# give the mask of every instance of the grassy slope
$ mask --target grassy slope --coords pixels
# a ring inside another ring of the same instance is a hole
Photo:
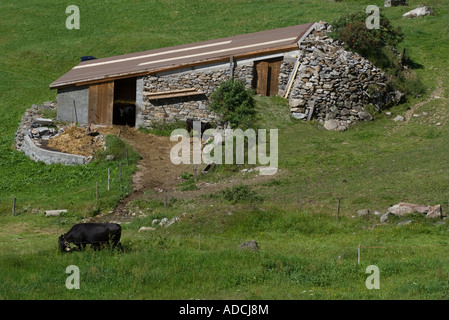
[[[378,219],[352,219],[357,209],[384,210],[388,205],[401,201],[448,205],[446,166],[449,148],[446,143],[449,133],[445,121],[448,114],[447,99],[432,100],[417,111],[422,116],[412,119],[408,125],[397,124],[380,114],[374,123],[363,123],[346,132],[337,134],[320,130],[315,123],[307,124],[290,120],[285,103],[279,99],[258,99],[268,127],[280,129],[280,169],[289,173],[255,189],[266,197],[263,203],[231,205],[206,195],[195,201],[177,201],[168,209],[156,203],[143,210],[149,215],[124,226],[125,254],[112,254],[108,252],[62,255],[56,253],[55,238],[80,216],[76,214],[92,210],[90,189],[107,168],[105,163],[73,168],[35,164],[13,149],[14,134],[24,110],[32,104],[55,99],[55,92],[48,90],[48,84],[75,65],[82,54],[102,57],[320,20],[330,21],[341,14],[364,8],[373,1],[346,1],[337,3],[326,1],[116,1],[106,4],[96,1],[80,1],[81,30],[65,30],[65,5],[56,5],[49,1],[32,2],[2,1],[0,31],[3,41],[0,54],[0,110],[2,117],[2,131],[0,135],[0,223],[0,277],[4,284],[0,289],[0,298],[38,299],[55,298],[187,298],[319,299],[400,298],[430,299],[447,297],[448,261],[444,254],[446,248],[404,248],[400,246],[445,243],[448,227],[414,216],[412,225],[396,228],[399,218],[384,226],[376,226]],[[392,8],[386,13],[407,35],[404,45],[415,62],[424,65],[418,72],[430,90],[425,100],[440,82],[443,98],[449,95],[448,30],[449,6],[442,0],[419,2],[434,5],[437,15],[419,20],[404,20],[399,17],[404,8]],[[136,233],[140,226],[150,225],[153,218],[171,217],[187,212],[183,223],[151,233]],[[67,205],[75,214],[58,219],[47,219],[24,212],[29,207],[50,208]],[[81,291],[65,289],[65,268],[70,264],[79,265],[81,272]],[[377,264],[381,271],[381,290],[366,290],[364,283],[366,278],[365,269],[368,264]],[[256,254],[234,250],[240,242],[255,238],[263,248]],[[399,246],[399,248],[363,250],[362,265],[357,265],[356,247],[360,243],[367,245]],[[27,201],[18,207],[25,213],[17,217],[9,216],[12,195]],[[338,197],[342,198],[342,220],[337,222],[332,218]],[[413,100],[392,110],[393,114],[401,114],[419,100]],[[302,198],[301,212],[297,206],[298,192]],[[198,248],[198,233],[202,236],[201,252]],[[121,195],[119,189],[111,202]],[[383,1],[373,2],[382,7]]]

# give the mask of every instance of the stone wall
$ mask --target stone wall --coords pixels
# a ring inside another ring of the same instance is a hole
[[[209,100],[210,96],[219,86],[223,82],[230,78],[230,74],[229,63],[222,68],[208,68],[189,71],[178,73],[173,73],[157,75],[151,75],[143,78],[143,96],[142,100],[140,126],[145,127],[151,127],[153,122],[172,122],[178,120],[185,120],[188,118],[204,121],[215,121],[219,119],[219,116],[209,109]],[[151,93],[187,89],[194,88],[204,93],[199,95],[151,100],[144,93]],[[244,65],[237,65],[234,70],[234,78],[242,80],[245,84],[247,88],[251,88],[253,77],[253,68],[252,64],[246,64]]]
[[[390,89],[386,87],[387,79],[383,72],[357,53],[346,51],[342,45],[328,36],[324,32],[319,34],[311,34],[300,44],[299,61],[300,65],[288,96],[291,111],[293,116],[299,119],[306,119],[313,105],[313,117],[321,123],[331,120],[335,123],[331,127],[335,130],[346,130],[352,122],[362,120],[371,120],[372,116],[364,109],[365,104],[373,104],[376,109],[384,108],[388,101],[396,98],[397,92],[386,92]],[[288,76],[294,68],[296,62],[290,59],[283,62],[279,79],[279,89],[282,93],[286,88]],[[327,23],[324,30],[328,30]]]
[[[91,161],[92,157],[87,158],[87,157],[48,150],[38,147],[33,141],[32,137],[33,137],[32,131],[33,125],[38,120],[40,111],[44,109],[53,110],[57,107],[54,102],[45,102],[42,106],[34,105],[26,111],[20,122],[19,127],[15,135],[16,148],[24,153],[34,161],[41,161],[47,164],[52,164],[61,163],[67,165],[74,165],[85,164]]]

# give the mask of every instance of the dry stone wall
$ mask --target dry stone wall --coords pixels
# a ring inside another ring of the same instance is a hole
[[[382,109],[390,103],[398,102],[403,96],[399,93],[390,90],[386,84],[387,80],[385,74],[366,59],[356,53],[346,51],[341,43],[330,38],[326,31],[318,34],[311,34],[301,43],[299,53],[299,67],[288,96],[291,112],[294,117],[300,119],[306,119],[313,105],[313,117],[321,123],[330,122],[324,127],[329,130],[345,130],[355,121],[372,119],[371,114],[364,109],[364,105],[371,104],[377,109]],[[291,59],[285,60],[281,66],[281,72],[279,78],[279,93],[284,93],[287,88],[289,76],[294,69],[296,61]],[[329,26],[325,23],[322,24],[324,30],[329,30]]]
[[[209,100],[210,96],[219,86],[223,82],[230,78],[230,70],[228,66],[226,69],[216,69],[194,70],[186,72],[161,75],[151,75],[143,78],[143,97],[141,113],[141,127],[151,127],[153,122],[172,122],[178,120],[185,120],[188,118],[204,121],[215,121],[219,119],[219,116],[209,109]],[[204,93],[198,95],[172,98],[156,99],[150,99],[144,93],[150,93],[163,92],[186,89],[194,88]],[[251,88],[253,77],[253,69],[252,64],[246,65],[236,66],[234,70],[234,78],[242,80],[247,88]]]

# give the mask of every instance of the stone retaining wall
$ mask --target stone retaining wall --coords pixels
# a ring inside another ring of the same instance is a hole
[[[201,69],[184,72],[158,75],[153,75],[143,78],[143,99],[141,109],[141,120],[140,125],[143,127],[151,127],[153,122],[170,122],[178,120],[185,120],[189,118],[208,122],[218,120],[219,116],[209,109],[209,100],[210,96],[222,83],[230,78],[230,73],[229,64],[225,69]],[[199,95],[151,100],[144,94],[147,92],[151,93],[187,89],[194,88],[204,93]],[[245,84],[247,88],[251,88],[253,77],[253,66],[252,65],[239,65],[234,68],[234,78],[242,80]]]
[[[39,111],[43,109],[56,109],[56,104],[52,102],[45,102],[42,106],[34,105],[26,111],[20,122],[19,127],[15,134],[16,148],[23,152],[33,160],[36,161],[41,161],[47,164],[54,164],[61,163],[67,165],[74,165],[85,164],[91,161],[91,156],[89,158],[82,156],[47,150],[39,147],[35,144],[30,136],[33,122],[39,117]]]

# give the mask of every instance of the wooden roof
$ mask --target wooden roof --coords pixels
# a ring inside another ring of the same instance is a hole
[[[58,79],[49,85],[51,89],[72,86],[77,86],[123,78],[146,75],[157,72],[184,68],[197,65],[228,61],[232,55],[236,60],[260,55],[291,51],[298,48],[298,42],[314,29],[314,23],[305,24],[246,34],[230,37],[170,47],[111,57],[84,61],[80,63]]]

